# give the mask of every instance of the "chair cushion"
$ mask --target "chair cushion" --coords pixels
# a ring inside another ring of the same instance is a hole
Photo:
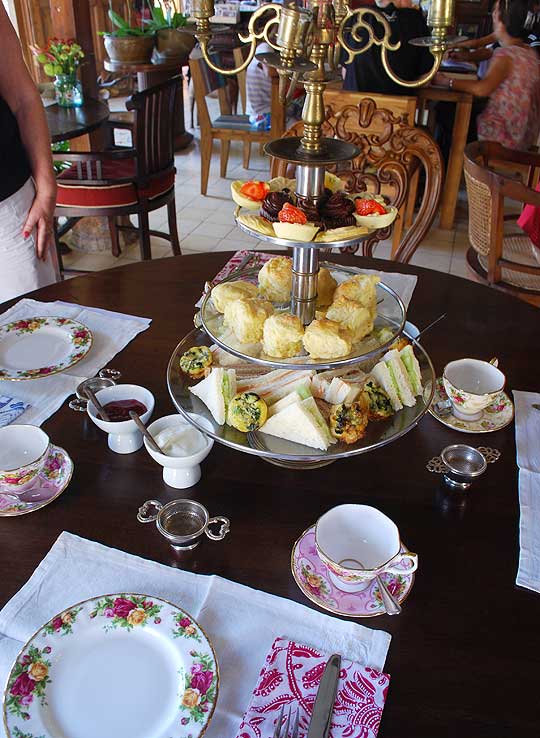
[[[58,177],[57,206],[86,209],[95,208],[107,208],[124,207],[138,204],[140,196],[154,199],[164,194],[174,186],[175,172],[167,172],[152,179],[148,187],[138,190],[135,184],[130,182],[102,184],[79,184],[77,167],[75,163]],[[120,160],[101,161],[101,172],[98,178],[96,167],[97,162],[82,163],[82,177],[89,179],[86,166],[91,165],[91,179],[111,180],[129,178],[134,178],[136,173],[134,159]]]
[[[212,128],[218,128],[235,130],[258,131],[258,129],[250,123],[248,115],[221,115],[212,121]]]

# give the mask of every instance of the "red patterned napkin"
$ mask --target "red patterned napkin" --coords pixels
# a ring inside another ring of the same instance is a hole
[[[322,654],[312,648],[278,637],[274,642],[268,655],[236,738],[269,738],[273,733],[280,708],[284,705],[286,714],[290,704],[293,712],[298,707],[300,711],[299,738],[306,738],[313,706],[318,688],[329,654]],[[330,738],[376,738],[389,685],[389,675],[377,671],[346,659],[342,657],[339,685],[331,723]]]

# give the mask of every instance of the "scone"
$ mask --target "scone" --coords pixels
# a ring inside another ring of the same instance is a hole
[[[240,280],[236,281],[231,281],[216,285],[212,290],[211,297],[215,308],[218,312],[223,313],[228,302],[247,297],[256,297],[258,290],[257,286],[247,281]]]
[[[303,341],[304,347],[309,354],[311,358],[332,359],[347,356],[352,351],[352,340],[348,330],[344,328],[337,322],[324,318],[320,320],[314,320],[305,330]]]
[[[302,350],[302,341],[304,334],[304,328],[302,322],[298,317],[288,313],[273,314],[265,321],[263,329],[263,349],[264,353],[270,356],[282,358],[290,358],[299,355]]]
[[[278,256],[265,263],[259,272],[258,278],[259,284],[259,290],[264,297],[275,302],[289,302],[292,285],[292,262],[290,258]]]
[[[353,341],[358,341],[373,331],[373,317],[371,311],[357,302],[341,296],[333,302],[326,314],[327,318],[337,322],[350,331]]]
[[[225,308],[224,315],[224,323],[231,329],[238,340],[242,343],[247,343],[258,342],[262,339],[264,322],[273,312],[273,305],[268,301],[255,298],[241,298],[236,300],[228,302]]]
[[[316,307],[325,307],[332,304],[334,292],[337,286],[337,281],[332,276],[328,269],[321,267],[318,274],[317,291],[317,298]]]
[[[341,297],[358,302],[363,306],[369,309],[374,318],[376,314],[376,305],[377,301],[376,286],[380,281],[380,277],[373,275],[358,274],[346,280],[337,287],[334,294],[334,301]]]

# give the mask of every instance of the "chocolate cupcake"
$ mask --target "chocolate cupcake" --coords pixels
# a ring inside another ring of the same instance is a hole
[[[337,192],[330,197],[321,207],[320,213],[324,221],[326,229],[332,229],[342,227],[355,225],[356,223],[354,216],[355,206],[353,202],[342,192]]]
[[[278,222],[278,214],[285,203],[293,204],[289,189],[282,191],[270,191],[265,197],[262,203],[260,212],[261,216],[271,222]]]
[[[308,221],[317,225],[321,228],[324,227],[321,216],[317,207],[310,199],[305,197],[297,196],[297,207],[299,208],[306,214]]]

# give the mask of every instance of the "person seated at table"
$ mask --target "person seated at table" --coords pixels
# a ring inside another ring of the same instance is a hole
[[[0,303],[56,281],[55,271],[50,250],[53,219],[56,201],[56,183],[53,167],[49,132],[41,98],[24,62],[19,41],[3,5],[0,5],[0,36],[2,40],[3,58],[0,73]]]
[[[476,117],[477,137],[482,140],[497,141],[509,149],[527,149],[536,143],[540,132],[540,65],[536,52],[526,42],[528,34],[525,24],[530,8],[527,0],[507,0],[496,3],[493,12],[494,35],[501,46],[494,50],[487,75],[483,79],[473,80],[456,79],[440,73],[435,76],[435,83],[462,92],[468,92],[479,98],[489,98],[484,110]],[[473,138],[474,127],[469,129],[469,138]]]
[[[400,49],[388,53],[389,65],[396,75],[407,81],[411,81],[419,78],[433,67],[434,59],[427,47],[414,46],[409,43],[410,39],[431,35],[422,11],[413,5],[411,0],[376,0],[377,5],[389,24],[392,32],[391,39],[392,43],[400,42]],[[411,89],[395,83],[387,74],[382,63],[380,47],[373,45],[365,52],[356,56],[350,63],[344,63],[344,78],[343,89],[350,91],[357,91],[393,95],[411,95]],[[368,16],[366,20],[376,36],[381,36],[383,32],[381,24],[372,16]],[[343,60],[347,58],[346,51]]]

